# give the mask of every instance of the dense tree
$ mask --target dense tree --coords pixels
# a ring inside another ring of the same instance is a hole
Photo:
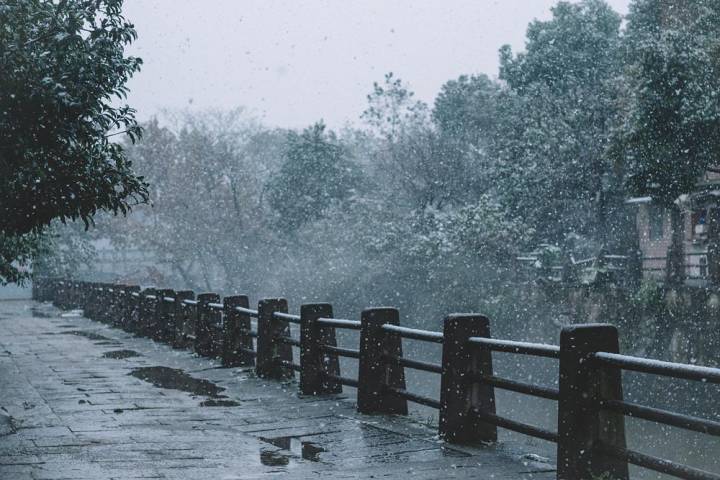
[[[446,193],[456,205],[475,201],[480,195],[496,191],[496,160],[491,154],[491,149],[495,136],[499,134],[497,116],[500,85],[484,75],[462,76],[443,85],[434,103],[432,117],[436,132],[435,138],[437,158],[435,160],[436,174]]]
[[[424,102],[417,100],[409,86],[392,73],[387,73],[382,83],[375,82],[372,91],[367,97],[368,105],[361,117],[369,128],[367,132],[369,140],[374,143],[371,153],[375,182],[384,188],[384,195],[391,198],[398,207],[408,209],[423,208],[430,205],[440,206],[446,202],[449,196],[443,187],[441,178],[437,174],[436,164],[438,156],[436,136],[431,120],[429,108]]]
[[[17,250],[22,245],[31,246],[33,238],[54,220],[80,219],[88,224],[99,209],[125,213],[133,204],[146,199],[146,187],[142,179],[134,174],[120,144],[113,142],[111,136],[124,134],[134,141],[141,133],[130,107],[116,104],[127,94],[126,82],[140,67],[140,59],[124,56],[124,49],[136,36],[133,25],[126,21],[121,12],[122,0],[65,0],[57,2],[40,0],[25,0],[0,3],[0,173],[0,236],[7,237],[1,244],[15,246],[1,252],[3,279],[7,281],[19,278],[11,261],[26,259],[28,250]],[[22,240],[15,237],[27,234],[31,236]]]
[[[256,260],[267,252],[271,230],[266,226],[271,216],[264,194],[264,186],[271,172],[277,169],[286,132],[264,129],[241,109],[226,112],[210,111],[193,114],[182,114],[145,123],[143,141],[128,147],[128,154],[139,170],[150,182],[150,199],[152,206],[143,206],[126,219],[120,220],[102,216],[97,227],[108,236],[116,247],[123,249],[138,249],[153,256],[177,282],[195,288],[210,289],[212,285],[229,287],[241,274],[251,272]]]
[[[180,122],[150,123],[143,143],[127,147],[131,157],[152,183],[152,208],[142,206],[131,219],[102,221],[115,245],[134,245],[154,253],[169,272],[168,284],[262,296],[282,293],[297,303],[311,299],[333,302],[350,314],[370,304],[396,304],[416,322],[428,324],[451,310],[497,312],[503,326],[527,316],[527,298],[515,303],[515,254],[542,241],[612,248],[623,232],[632,234],[632,228],[614,226],[624,218],[619,207],[630,185],[638,194],[660,189],[678,172],[689,179],[666,197],[668,202],[693,185],[696,173],[713,156],[714,126],[716,48],[713,39],[715,8],[689,10],[681,28],[699,24],[692,33],[652,34],[655,20],[670,26],[676,22],[651,13],[656,2],[635,1],[626,41],[621,34],[621,18],[601,0],[584,0],[576,3],[559,2],[548,21],[535,21],[528,27],[526,51],[518,54],[503,48],[499,82],[482,75],[463,76],[445,83],[431,108],[415,97],[409,86],[391,73],[372,87],[362,129],[345,128],[338,137],[320,123],[294,133],[263,127],[239,112],[184,116]],[[681,63],[671,68],[693,72],[680,99],[665,100],[655,92],[674,93],[664,85],[671,52]],[[679,132],[703,147],[689,173],[683,150],[663,150],[664,132]],[[643,187],[635,182],[655,167],[658,180]],[[661,119],[652,117],[670,104],[670,113]],[[702,46],[685,50],[675,43]]]
[[[80,272],[94,272],[94,266],[98,259],[94,241],[97,237],[97,231],[86,231],[82,222],[68,222],[64,224],[56,220],[42,234],[38,250],[32,256],[32,265],[33,275],[47,277],[68,277],[76,275]]]
[[[8,235],[0,234],[0,284],[20,281],[26,276],[27,272],[26,268],[38,254],[47,253],[47,249],[44,248],[44,240],[39,234],[33,233],[22,235]]]
[[[319,219],[330,206],[338,202],[342,202],[352,197],[359,185],[360,179],[358,170],[348,157],[348,151],[337,139],[335,133],[326,131],[324,122],[319,122],[307,128],[301,133],[289,132],[282,165],[269,181],[267,187],[270,205],[279,213],[281,223],[295,229],[311,221]]]
[[[488,143],[496,133],[497,118],[496,120],[497,99],[500,92],[500,85],[485,75],[462,76],[457,79],[449,81],[443,85],[435,100],[432,113],[432,118],[442,135],[463,141],[469,148],[482,149],[484,144]]]
[[[507,88],[500,100],[500,126],[495,151],[504,180],[502,186],[506,203],[536,229],[540,240],[561,242],[569,236],[581,235],[604,242],[608,227],[606,221],[608,197],[617,198],[612,192],[620,183],[607,154],[609,130],[616,116],[617,89],[616,82],[620,72],[620,17],[603,0],[584,0],[578,3],[560,2],[552,9],[552,19],[545,21],[534,20],[527,29],[526,52],[513,55],[509,47],[501,49],[500,78],[506,82]]]
[[[680,195],[694,191],[698,180],[708,167],[717,165],[720,154],[720,30],[720,4],[701,0],[673,1],[636,0],[631,6],[625,42],[628,67],[626,71],[627,98],[622,119],[615,131],[613,151],[618,161],[627,164],[629,189],[637,194],[652,196],[654,202],[670,210],[673,235],[668,264],[671,281],[680,281],[684,275],[682,252],[682,222],[679,207],[675,203]]]
[[[661,204],[668,207],[682,194],[694,190],[697,180],[707,167],[716,164],[720,155],[720,35],[720,3],[697,0],[679,2],[638,0],[631,5],[626,38],[628,65],[627,74],[629,99],[623,120],[616,132],[618,153],[629,165],[631,187],[638,193],[650,195]]]

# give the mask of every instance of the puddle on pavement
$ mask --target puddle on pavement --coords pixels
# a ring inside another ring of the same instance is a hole
[[[320,462],[320,453],[327,451],[316,443],[300,440],[298,437],[288,436],[286,437],[267,438],[259,437],[262,441],[270,444],[283,450],[284,452],[271,451],[267,450],[261,450],[260,455],[261,462],[265,465],[287,465],[287,461],[281,464],[275,463],[265,463],[265,460],[276,460],[284,456],[287,460],[291,456],[296,457],[315,462]]]
[[[14,418],[0,411],[0,437],[16,433],[18,427],[16,422]]]
[[[68,324],[64,324],[62,325],[58,325],[59,328],[76,328],[77,326],[78,325]]]
[[[87,331],[73,330],[75,331],[70,331],[60,332],[60,334],[82,336],[91,340],[106,341],[111,341],[112,339],[96,333]]]
[[[240,403],[234,400],[218,399],[211,399],[201,402],[200,405],[202,407],[229,407],[240,406]]]
[[[119,359],[124,359],[128,358],[142,356],[139,353],[132,350],[114,350],[116,351],[111,351],[103,353],[102,357],[106,358]]]
[[[316,462],[320,461],[320,454],[326,450],[316,444],[309,442],[301,442],[301,457],[307,460]]]
[[[156,366],[154,367],[142,367],[133,369],[129,374],[152,384],[157,387],[178,390],[190,393],[194,395],[209,397],[198,405],[201,407],[234,407],[242,405],[237,401],[231,400],[226,395],[220,394],[226,389],[204,379],[199,379],[191,376],[182,370],[166,367]],[[128,350],[118,352],[128,352],[137,353]]]
[[[225,398],[219,393],[226,389],[222,388],[209,381],[192,377],[182,370],[160,366],[137,368],[131,371],[130,375],[153,384],[156,387],[179,390],[195,394],[215,398]]]
[[[290,459],[290,457],[282,452],[269,450],[260,450],[260,461],[263,465],[270,466],[288,466]]]
[[[30,309],[31,313],[31,316],[37,318],[55,318],[59,315],[53,313],[53,312],[46,311],[36,308],[32,308]]]

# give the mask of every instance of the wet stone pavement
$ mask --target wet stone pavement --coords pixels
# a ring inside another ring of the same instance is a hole
[[[406,418],[356,415],[351,399],[343,397],[299,397],[296,384],[259,380],[249,369],[221,368],[219,363],[84,319],[77,313],[60,311],[48,305],[25,301],[0,301],[0,479],[111,479],[142,478],[187,479],[326,478],[401,478],[426,479],[455,478],[494,479],[553,479],[552,466],[495,447],[475,448],[449,446],[438,441],[435,430]]]

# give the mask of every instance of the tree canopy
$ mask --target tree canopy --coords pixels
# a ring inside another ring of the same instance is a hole
[[[666,205],[693,189],[699,173],[718,156],[719,128],[718,85],[718,5],[698,0],[633,0],[626,22],[602,0],[559,1],[548,18],[529,24],[524,52],[501,49],[498,78],[470,72],[445,82],[431,105],[416,98],[409,83],[391,72],[372,85],[359,123],[334,132],[321,123],[293,131],[270,128],[242,112],[190,114],[180,122],[150,122],[142,142],[124,148],[151,182],[153,208],[142,208],[128,219],[102,221],[115,246],[132,245],[153,252],[175,282],[194,288],[236,290],[262,295],[282,292],[299,299],[319,298],[357,306],[390,303],[409,309],[409,316],[438,317],[449,310],[515,311],[512,301],[518,254],[540,248],[585,259],[601,252],[632,254],[635,218],[624,202],[629,196],[650,194]],[[510,321],[527,315],[526,310],[504,317]]]
[[[662,205],[669,206],[682,194],[692,191],[698,178],[708,166],[716,166],[720,155],[720,3],[695,0],[679,2],[665,1],[637,0],[631,5],[626,36],[627,54],[626,74],[628,98],[622,122],[616,130],[614,150],[616,155],[628,163],[628,183],[631,190],[640,194],[650,195]]]
[[[289,132],[287,140],[287,146],[283,154],[283,163],[279,170],[270,180],[267,186],[270,205],[280,214],[280,221],[294,229],[308,222],[321,218],[326,210],[335,203],[349,199],[357,188],[360,177],[355,166],[348,158],[348,151],[337,139],[334,133],[326,131],[324,122],[318,122],[299,133]]]
[[[121,104],[127,93],[126,81],[140,68],[141,60],[124,54],[125,47],[137,37],[134,28],[122,15],[122,0],[3,1],[0,5],[0,173],[0,236],[11,237],[40,233],[54,220],[81,219],[87,226],[96,212],[106,210],[116,213],[126,213],[133,204],[145,201],[147,192],[143,179],[135,175],[121,145],[113,141],[122,134],[135,141],[141,133],[132,108]],[[3,248],[4,279],[12,279],[12,262],[24,258]],[[19,240],[7,240],[4,244],[21,244]]]
[[[577,3],[559,2],[552,10],[553,17],[545,22],[537,20],[528,25],[526,51],[514,56],[509,47],[501,48],[500,77],[507,85],[500,100],[501,106],[499,121],[503,126],[495,144],[495,153],[501,160],[499,167],[504,182],[502,191],[507,205],[518,214],[525,216],[543,241],[562,242],[570,234],[601,240],[607,226],[603,223],[606,189],[621,182],[613,177],[614,172],[606,154],[609,131],[615,119],[617,96],[615,83],[621,71],[621,17],[602,0],[585,0]]]

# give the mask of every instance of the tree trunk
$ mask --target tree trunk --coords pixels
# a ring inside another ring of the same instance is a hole
[[[666,280],[668,284],[673,286],[680,285],[684,282],[685,276],[685,270],[683,246],[684,226],[682,216],[680,209],[677,205],[673,204],[670,206],[671,228],[671,243],[668,249],[667,255]]]

